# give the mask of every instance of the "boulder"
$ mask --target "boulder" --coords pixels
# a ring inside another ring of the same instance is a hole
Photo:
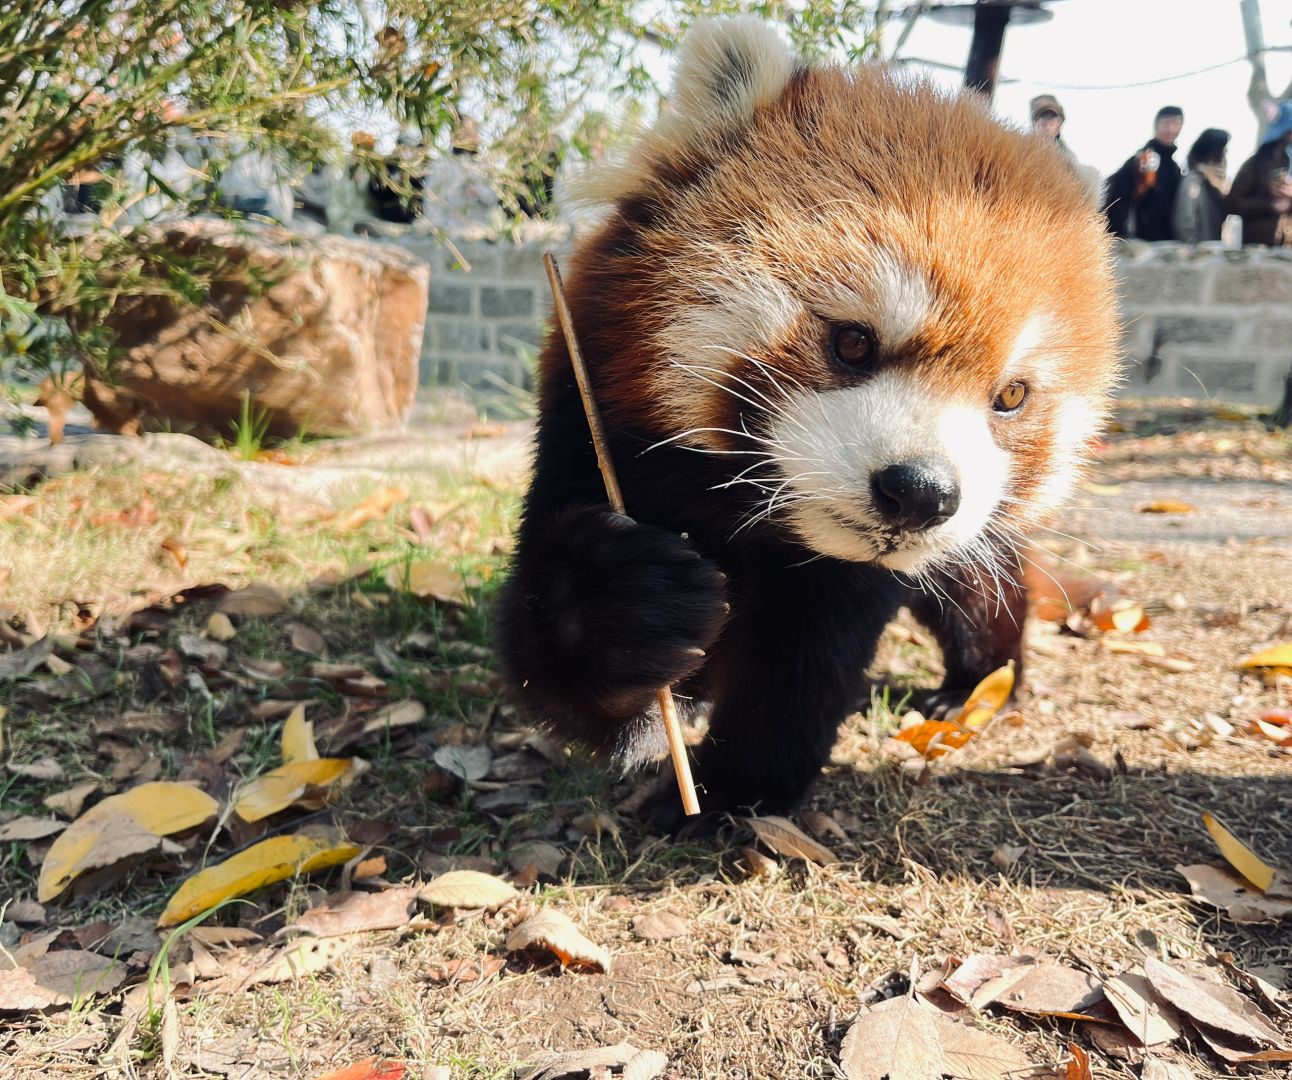
[[[117,355],[109,374],[87,373],[83,400],[101,427],[124,432],[162,428],[229,437],[247,394],[254,414],[264,414],[270,434],[351,434],[404,423],[414,404],[429,285],[429,266],[400,248],[330,235],[306,240],[282,228],[237,226],[220,220],[194,219],[165,225],[165,241],[178,251],[222,264],[201,308],[182,305],[165,296],[123,297],[107,319],[117,338]],[[250,289],[248,270],[264,285]]]

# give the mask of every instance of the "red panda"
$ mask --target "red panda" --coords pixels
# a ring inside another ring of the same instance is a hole
[[[573,740],[633,762],[657,746],[656,688],[673,683],[680,699],[709,707],[709,730],[694,764],[706,811],[789,809],[826,761],[840,721],[866,697],[865,674],[882,630],[902,605],[931,627],[945,655],[946,680],[930,704],[958,700],[986,673],[1011,660],[1021,667],[1021,543],[1067,496],[1107,408],[1120,346],[1108,236],[1081,183],[1051,144],[997,124],[976,96],[951,97],[882,68],[807,67],[757,20],[697,22],[682,44],[669,111],[620,164],[606,168],[588,187],[608,208],[600,227],[579,245],[567,276],[569,298],[631,520],[609,510],[564,341],[551,331],[540,359],[537,451],[510,578],[500,599],[500,657],[516,700],[533,717]],[[673,794],[654,807],[656,825],[680,824]]]

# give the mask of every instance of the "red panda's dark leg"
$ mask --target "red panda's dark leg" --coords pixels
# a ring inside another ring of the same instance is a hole
[[[1016,686],[1021,685],[1023,658],[1023,629],[1027,611],[1027,596],[1016,552],[1002,552],[1006,570],[994,577],[963,569],[952,574],[938,574],[935,589],[922,592],[906,602],[913,615],[932,632],[942,651],[945,673],[941,688],[918,696],[913,706],[932,716],[964,704],[967,695],[985,675],[1013,661],[1016,670]]]
[[[700,668],[725,619],[725,587],[723,573],[674,532],[634,522],[603,505],[527,512],[512,570],[499,604],[499,654],[513,698],[534,720],[597,750],[621,751],[660,687],[674,682]]]
[[[739,569],[732,569],[733,614],[704,671],[705,690],[712,704],[709,731],[695,753],[695,777],[704,814],[715,825],[723,812],[784,813],[800,802],[829,756],[840,723],[855,709],[878,638],[897,607],[899,587],[888,572],[819,563],[796,569],[781,568],[755,580],[741,579]],[[692,825],[682,818],[676,790],[664,790],[644,813],[653,826],[669,830]]]

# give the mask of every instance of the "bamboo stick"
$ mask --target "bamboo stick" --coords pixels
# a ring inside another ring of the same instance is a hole
[[[545,253],[543,259],[553,296],[557,316],[564,336],[589,425],[599,467],[610,503],[617,512],[626,514],[623,497],[609,452],[598,407],[593,395],[583,356],[576,337],[574,326],[556,259],[551,253]],[[672,762],[684,810],[687,816],[699,815],[700,807],[671,689],[666,686],[659,689],[657,695]]]

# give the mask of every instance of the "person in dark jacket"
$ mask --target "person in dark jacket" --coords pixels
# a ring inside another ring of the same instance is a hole
[[[1229,186],[1226,180],[1226,151],[1230,136],[1225,130],[1209,128],[1203,131],[1191,147],[1186,159],[1188,171],[1183,177],[1175,199],[1173,218],[1173,233],[1176,240],[1189,243],[1220,240],[1225,214],[1223,202]]]
[[[1180,167],[1174,160],[1176,144],[1183,122],[1183,111],[1175,106],[1166,106],[1156,113],[1154,137],[1132,156],[1108,180],[1105,191],[1105,211],[1111,231],[1118,237],[1156,241],[1172,239],[1171,221],[1175,198],[1181,177]]]
[[[1244,245],[1292,246],[1292,99],[1279,104],[1277,113],[1265,132],[1258,151],[1240,167],[1224,204],[1226,212],[1241,215],[1243,228],[1242,241]]]

